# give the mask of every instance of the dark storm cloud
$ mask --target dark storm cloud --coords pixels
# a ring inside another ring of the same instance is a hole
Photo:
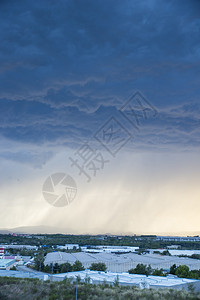
[[[0,104],[1,108],[0,129],[2,136],[16,141],[36,143],[45,143],[57,141],[61,144],[73,144],[83,138],[89,138],[98,127],[110,116],[117,113],[117,110],[132,93],[135,89],[140,89],[157,108],[160,112],[156,120],[147,124],[137,141],[139,145],[164,145],[178,144],[186,146],[190,141],[195,148],[198,144],[200,110],[198,105],[200,88],[199,80],[200,62],[200,45],[199,41],[200,31],[200,1],[120,1],[116,0],[100,1],[27,1],[1,1],[0,8],[1,27],[0,32],[1,43],[0,50]]]

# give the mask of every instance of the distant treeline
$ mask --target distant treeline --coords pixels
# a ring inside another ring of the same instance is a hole
[[[85,270],[85,269],[81,262],[78,260],[75,261],[74,264],[69,264],[71,263],[67,262],[63,264],[59,264],[57,263],[48,265],[44,265],[44,258],[36,256],[34,266],[31,266],[38,271],[40,271],[48,273],[63,273],[76,271],[80,271]],[[101,271],[106,271],[106,266],[104,263],[98,262],[100,263],[92,263],[90,267],[89,268],[90,270]]]
[[[177,277],[184,278],[196,279],[200,279],[200,269],[198,270],[192,270],[190,271],[188,266],[184,265],[176,266],[176,264],[172,265],[170,269],[169,273],[165,272],[164,271],[161,267],[161,269],[152,269],[150,265],[147,266],[143,264],[139,264],[135,267],[137,268],[130,269],[128,272],[131,274],[140,274],[158,276],[165,276],[169,274],[176,275]]]
[[[25,236],[13,236],[9,234],[0,234],[0,243],[5,243],[9,244],[13,243],[25,245],[26,244],[31,245],[42,246],[44,245],[48,247],[56,247],[56,245],[63,245],[72,243],[73,244],[79,244],[80,246],[91,245],[102,245],[125,246],[138,246],[141,250],[150,248],[155,249],[160,248],[164,248],[175,243],[182,249],[200,249],[199,242],[189,241],[178,241],[174,242],[168,241],[160,241],[156,240],[156,236],[105,236],[81,235],[72,235],[54,234],[32,235],[32,239]]]

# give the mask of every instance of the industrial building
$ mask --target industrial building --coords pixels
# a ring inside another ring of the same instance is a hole
[[[97,246],[89,245],[80,247],[79,244],[66,244],[65,246],[57,245],[57,249],[61,249],[72,250],[81,248],[82,253],[83,252],[94,253],[99,253],[103,252],[110,253],[123,253],[134,252],[139,249],[139,247],[125,246],[102,246],[104,245]]]
[[[61,246],[59,245],[58,244],[57,249],[63,249],[70,250],[79,249],[79,244],[65,244],[65,246]]]
[[[169,253],[173,256],[179,256],[181,255],[190,256],[194,254],[196,254],[200,255],[200,250],[188,250],[170,249],[168,246],[168,249],[167,249]],[[166,249],[147,249],[149,253],[154,253],[155,251],[158,252],[163,253],[161,252],[166,251]]]
[[[11,245],[6,244],[4,245],[0,245],[0,248],[8,249],[10,248],[11,249],[17,249],[15,250],[19,249],[34,250],[38,250],[38,247],[37,246],[29,245],[19,245],[9,244]]]
[[[200,260],[182,257],[172,256],[165,256],[157,254],[150,254],[140,255],[133,253],[120,254],[106,253],[87,253],[81,252],[73,253],[55,252],[51,252],[53,253],[48,253],[43,264],[48,265],[57,263],[62,264],[68,262],[72,264],[77,260],[81,261],[81,262],[85,268],[89,268],[93,262],[94,263],[101,262],[106,264],[107,270],[113,272],[127,272],[130,268],[135,268],[137,264],[143,264],[148,265],[150,264],[153,269],[159,269],[163,268],[165,270],[169,270],[172,265],[175,264],[178,266],[181,265],[187,265],[190,270],[196,269],[200,269]]]
[[[196,291],[200,291],[200,280],[180,278],[176,277],[177,276],[170,275],[166,277],[154,276],[149,276],[133,274],[124,273],[104,272],[92,271],[88,270],[76,272],[72,272],[52,275],[50,274],[44,274],[37,272],[28,272],[16,271],[0,270],[0,276],[12,277],[19,278],[37,278],[41,280],[61,281],[66,278],[70,278],[74,281],[77,280],[77,276],[83,282],[89,279],[90,283],[95,284],[102,284],[104,283],[113,284],[118,281],[119,285],[123,285],[130,286],[134,285],[140,288],[163,288],[184,289],[188,290],[188,285],[192,283]]]
[[[184,241],[195,242],[200,242],[200,237],[198,236],[192,236],[194,237],[190,236],[185,237],[177,236],[158,236],[157,235],[156,240],[161,241],[169,241],[173,242],[176,241],[180,242]]]
[[[13,259],[0,259],[0,270],[8,270],[15,264],[15,260]]]
[[[85,281],[89,279],[90,283],[97,284],[101,284],[105,283],[112,284],[117,280],[120,285],[130,286],[134,285],[141,288],[170,288],[181,289],[183,288],[187,290],[188,286],[191,282],[196,290],[200,290],[200,280],[191,279],[179,278],[175,276],[171,275],[165,277],[157,276],[151,276],[132,274],[124,273],[102,272],[86,270],[85,271],[73,272],[66,273],[53,275],[53,280],[56,281],[62,280],[65,278],[71,278],[75,281],[79,277],[81,281]]]
[[[39,274],[39,272],[35,273],[31,272],[18,271],[10,270],[0,270],[0,277],[8,277],[25,278],[37,278],[41,280],[44,280],[45,276],[44,274]]]
[[[125,246],[82,246],[81,249],[81,251],[91,253],[104,253],[102,252],[109,253],[125,253],[134,252],[139,249],[139,247]]]

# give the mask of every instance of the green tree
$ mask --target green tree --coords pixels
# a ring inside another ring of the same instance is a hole
[[[199,271],[197,270],[191,270],[193,271],[189,271],[188,276],[188,278],[197,279],[199,279]]]
[[[174,274],[176,274],[176,270],[177,270],[176,264],[173,264],[170,268],[170,274],[176,275]]]
[[[77,262],[76,260],[72,267],[72,271],[80,271],[84,270],[84,268],[81,262],[77,260]]]
[[[72,271],[72,267],[70,263],[67,262],[67,263],[61,265],[61,273],[71,272]]]
[[[150,263],[147,268],[146,266],[146,272],[147,270],[146,274],[147,276],[151,274],[152,273],[152,269]]]
[[[171,256],[170,252],[168,250],[164,250],[162,253],[162,255],[164,255]]]
[[[36,270],[40,271],[44,271],[44,257],[42,253],[38,253],[34,259],[35,267]]]
[[[147,266],[143,264],[137,264],[136,268],[132,269],[131,269],[128,271],[130,275],[131,274],[139,274],[150,275],[152,271],[150,264],[149,266]]]
[[[165,276],[164,272],[163,274],[163,269],[161,268],[162,269],[157,269],[153,271],[152,275],[155,276]]]
[[[44,266],[44,272],[49,273],[51,273],[51,269],[49,265],[45,265],[47,266]]]
[[[53,272],[56,273],[60,273],[60,265],[57,263],[55,263],[53,267]]]
[[[105,264],[106,263],[92,263],[89,269],[91,270],[98,271],[104,271],[105,272],[107,268]]]
[[[182,266],[178,266],[176,270],[176,273],[175,273],[178,277],[187,278],[189,274],[189,267],[185,265],[180,265]]]

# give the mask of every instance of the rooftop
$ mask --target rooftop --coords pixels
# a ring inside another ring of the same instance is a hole
[[[15,263],[15,260],[13,259],[0,259],[0,268],[6,268],[11,265]]]
[[[173,287],[178,285],[182,285],[190,283],[199,282],[200,284],[200,280],[190,279],[180,278],[171,275],[166,277],[156,276],[150,276],[133,274],[125,273],[103,272],[84,270],[86,271],[73,272],[58,274],[57,274],[52,277],[59,278],[64,278],[62,279],[66,278],[64,277],[76,279],[78,275],[79,277],[80,275],[81,280],[83,280],[89,276],[91,280],[91,283],[102,283],[105,281],[108,283],[114,283],[116,279],[117,278],[118,278],[119,284],[136,285],[138,285],[143,282],[144,282],[150,285],[148,286]]]
[[[54,252],[48,253],[45,259],[45,264],[58,263],[62,264],[63,263],[68,262],[72,264],[77,260],[81,261],[83,265],[88,269],[91,263],[98,262],[103,262],[106,264],[109,271],[118,272],[127,271],[131,268],[135,267],[136,265],[140,263],[148,265],[150,264],[153,268],[162,268],[169,269],[171,265],[175,264],[178,265],[187,265],[191,269],[200,269],[200,260],[184,257],[170,256],[166,256],[168,255],[163,256],[159,254],[150,254],[140,255],[133,253],[122,254],[104,253],[89,253],[81,252],[75,253]],[[115,268],[119,266],[121,268]]]

